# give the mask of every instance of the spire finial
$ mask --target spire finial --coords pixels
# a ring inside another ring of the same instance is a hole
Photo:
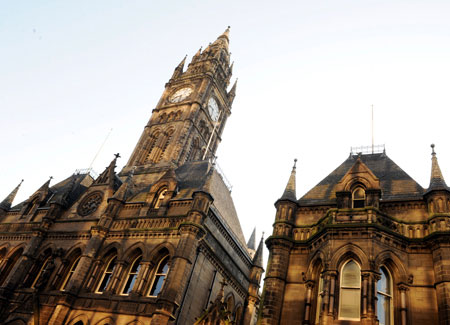
[[[120,154],[118,153],[114,154],[114,155],[116,159],[121,158]]]
[[[439,166],[438,161],[435,150],[434,151],[435,145],[436,144],[431,144],[432,151],[431,156],[432,154],[432,161],[431,172],[430,183],[429,187],[427,191],[428,192],[432,190],[443,189],[447,189],[447,187],[442,173]]]
[[[294,164],[293,169],[296,169],[296,164],[298,160],[297,159],[296,157],[294,160]]]

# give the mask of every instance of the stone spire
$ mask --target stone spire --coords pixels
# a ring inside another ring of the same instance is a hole
[[[0,204],[0,209],[9,210],[11,207],[14,199],[20,187],[23,182],[23,178],[21,181],[14,189]]]
[[[253,230],[253,231],[248,241],[247,246],[249,249],[254,250],[256,249],[256,238],[255,240],[256,232],[256,226]]]
[[[111,162],[107,168],[103,171],[97,179],[96,179],[94,184],[108,184],[111,189],[114,187],[115,171],[116,163],[118,158],[120,158],[120,157],[119,153],[118,153],[114,155],[115,157]]]
[[[289,200],[296,201],[296,165],[297,159],[294,159],[294,165],[292,169],[290,177],[284,192],[280,200]]]
[[[231,89],[228,93],[228,98],[229,96],[230,103],[232,103],[236,95],[236,91],[238,79],[236,77],[236,80]]]
[[[253,265],[258,267],[263,268],[263,255],[264,237],[264,232],[259,244],[254,257],[253,260]]]
[[[175,69],[171,79],[175,79],[182,75],[185,63],[187,56],[187,54]]]
[[[428,192],[432,190],[438,190],[442,189],[446,190],[448,189],[441,171],[438,162],[435,151],[434,150],[435,145],[431,143],[432,153],[432,163],[431,172],[430,183],[429,187],[427,191]]]

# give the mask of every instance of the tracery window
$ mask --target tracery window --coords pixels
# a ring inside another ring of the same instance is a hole
[[[392,325],[393,313],[392,278],[388,270],[383,266],[380,268],[381,278],[377,283],[377,315],[380,325]]]
[[[128,274],[126,278],[126,281],[121,293],[123,295],[128,295],[132,290],[136,281],[141,265],[142,255],[139,255],[139,256],[135,258],[128,272]]]
[[[366,200],[365,190],[361,187],[357,187],[357,188],[353,190],[352,195],[353,208],[363,208],[365,205],[365,198]]]
[[[156,271],[153,277],[153,282],[152,280],[151,288],[149,292],[149,296],[156,297],[161,291],[164,285],[169,269],[169,256],[167,255],[160,260],[157,266]]]
[[[61,291],[65,291],[70,280],[73,275],[81,257],[80,255],[79,257],[75,259],[70,268],[69,271],[66,276],[62,285],[61,286]]]
[[[107,287],[111,279],[115,269],[117,259],[117,255],[114,255],[114,256],[110,258],[104,271],[100,282],[95,292],[98,293],[103,293]]]
[[[361,272],[360,267],[354,260],[350,260],[346,262],[342,268],[340,280],[340,290],[339,317],[340,319],[355,320],[360,320],[360,310],[361,288]]]

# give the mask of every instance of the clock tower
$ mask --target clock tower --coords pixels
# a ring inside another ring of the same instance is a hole
[[[153,112],[127,164],[121,174],[126,175],[133,168],[135,176],[163,171],[180,166],[187,162],[214,158],[227,119],[231,112],[231,106],[236,92],[236,83],[227,91],[232,73],[232,63],[230,66],[229,39],[229,28],[202,52],[201,48],[193,57],[186,70],[184,72],[185,57],[176,68]]]

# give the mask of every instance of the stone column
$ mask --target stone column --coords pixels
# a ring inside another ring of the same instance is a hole
[[[280,321],[284,296],[285,284],[289,262],[289,258],[290,250],[292,246],[292,242],[286,239],[270,237],[266,242],[270,252],[268,264],[268,268],[264,282],[264,286],[261,305],[259,324],[278,324]]]
[[[400,293],[400,305],[401,321],[401,325],[407,325],[407,311],[406,294],[409,289],[406,285],[401,284],[398,286]],[[449,324],[447,323],[442,323],[441,321],[441,324]]]
[[[305,312],[304,317],[303,324],[310,324],[311,305],[312,295],[314,293],[312,293],[314,286],[314,281],[310,280],[305,283],[306,288],[305,307]],[[319,312],[321,311],[316,311]]]

